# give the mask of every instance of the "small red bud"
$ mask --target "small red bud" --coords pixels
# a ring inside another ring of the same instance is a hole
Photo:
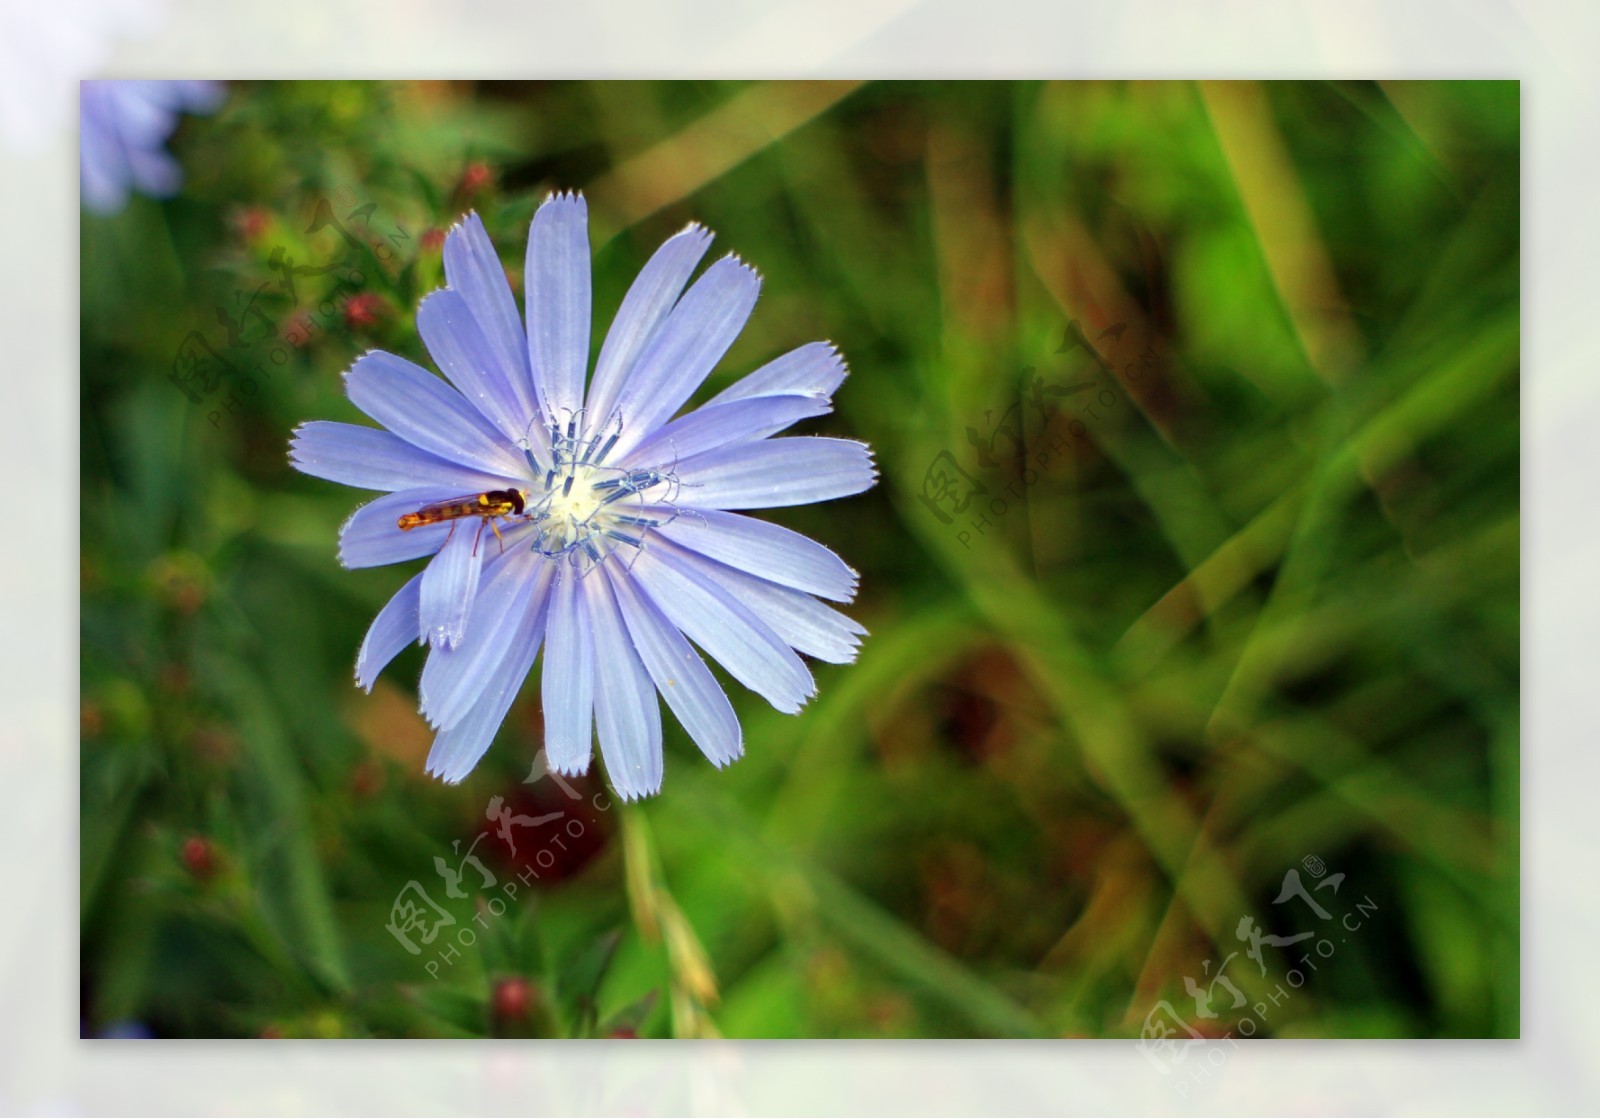
[[[498,980],[493,988],[492,1003],[494,1017],[503,1022],[519,1022],[526,1019],[536,994],[533,987],[524,977],[515,976]]]
[[[186,869],[197,879],[206,879],[211,877],[217,869],[217,860],[214,845],[204,837],[192,836],[184,841],[181,851],[181,859]]]
[[[376,325],[389,314],[389,306],[382,297],[374,293],[363,292],[351,296],[346,303],[344,313],[346,326],[352,330],[366,329]]]
[[[491,168],[483,161],[475,161],[467,166],[464,170],[455,192],[456,200],[463,203],[470,201],[480,193],[493,185],[494,177]]]
[[[256,245],[266,236],[272,221],[272,215],[264,207],[250,206],[237,211],[233,216],[233,227],[239,238],[248,245]]]

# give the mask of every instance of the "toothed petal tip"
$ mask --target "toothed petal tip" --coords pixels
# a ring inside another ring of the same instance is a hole
[[[725,769],[744,756],[744,744],[742,738],[731,748],[730,753],[726,756],[718,758],[712,757],[708,758],[716,769]]]
[[[611,786],[612,791],[623,803],[634,803],[659,794],[661,785],[659,778],[653,785],[641,789],[625,788],[618,787],[614,782]]]

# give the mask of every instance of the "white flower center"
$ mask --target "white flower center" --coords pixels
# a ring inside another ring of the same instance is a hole
[[[525,450],[532,473],[524,515],[538,526],[533,549],[552,559],[567,559],[584,575],[613,551],[629,552],[624,561],[630,564],[644,544],[649,530],[676,517],[671,505],[677,479],[671,469],[623,468],[605,464],[605,458],[620,436],[622,422],[585,440],[579,433],[575,416],[564,427],[552,426],[550,462],[541,463]]]
[[[546,510],[552,524],[570,523],[574,526],[588,524],[602,511],[605,491],[596,489],[596,483],[606,480],[598,468],[582,465],[573,467],[565,476],[558,475],[546,492]]]

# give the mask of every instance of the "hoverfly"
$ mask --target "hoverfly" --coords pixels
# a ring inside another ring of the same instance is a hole
[[[396,525],[402,531],[451,520],[451,528],[445,539],[446,544],[455,531],[457,521],[471,517],[480,517],[478,536],[480,540],[484,524],[488,525],[500,541],[503,551],[504,543],[494,520],[499,517],[521,516],[524,512],[525,495],[518,489],[488,491],[425,505],[417,511],[400,516]],[[473,555],[477,552],[478,541],[474,540]]]

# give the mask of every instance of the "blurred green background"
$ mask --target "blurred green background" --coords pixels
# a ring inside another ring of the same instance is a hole
[[[1252,84],[235,83],[216,115],[186,119],[170,146],[187,170],[182,195],[82,221],[81,1017],[85,1036],[1139,1036],[1163,1021],[1180,1036],[1514,1036],[1518,1033],[1519,89],[1515,82]],[[479,769],[458,788],[422,776],[431,735],[414,710],[420,650],[404,653],[369,697],[352,685],[354,654],[371,617],[409,572],[339,568],[335,533],[364,495],[290,470],[286,438],[305,419],[363,420],[342,395],[340,374],[366,348],[383,347],[432,367],[413,326],[417,300],[442,283],[441,234],[468,208],[482,214],[519,293],[527,222],[545,192],[584,190],[595,252],[596,342],[634,274],[662,238],[697,219],[766,277],[754,318],[705,392],[808,340],[831,338],[851,363],[835,412],[804,429],[870,441],[884,476],[868,495],[769,515],[835,548],[863,577],[853,614],[872,631],[855,666],[815,665],[820,694],[799,717],[780,716],[734,684],[748,756],[718,773],[669,720],[664,792],[639,806],[612,805],[601,781],[525,781],[541,736],[536,682],[529,685]],[[411,881],[451,920],[414,956],[388,928]],[[510,851],[484,813],[492,798],[529,820]],[[221,372],[214,386],[172,375],[198,356]],[[441,875],[471,850],[455,899]]]

